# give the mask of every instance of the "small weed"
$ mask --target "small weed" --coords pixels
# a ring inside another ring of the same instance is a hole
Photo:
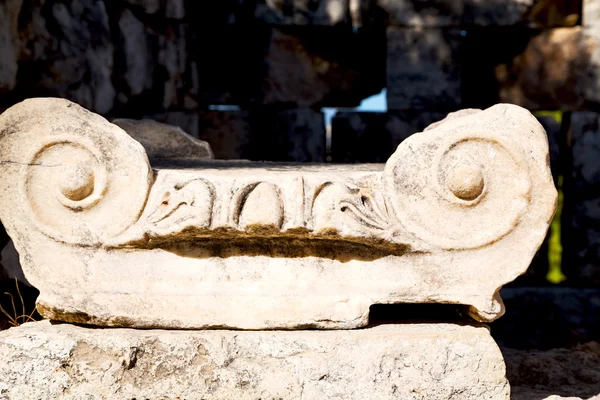
[[[18,313],[13,294],[9,292],[4,292],[4,295],[10,297],[10,302],[12,306],[12,314],[7,311],[0,304],[0,311],[6,318],[9,325],[16,327],[24,323],[38,320],[34,316],[38,308],[34,307],[32,312],[28,314],[26,312],[25,302],[21,293],[18,281],[15,277],[15,287],[21,304],[21,308]]]

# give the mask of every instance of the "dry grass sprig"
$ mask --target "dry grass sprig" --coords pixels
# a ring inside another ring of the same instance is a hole
[[[22,307],[20,316],[17,312],[17,308],[15,304],[14,296],[9,292],[4,292],[4,295],[10,296],[13,314],[12,315],[7,311],[0,305],[0,312],[5,315],[9,324],[15,327],[27,322],[36,321],[36,320],[33,316],[37,309],[35,306],[33,310],[30,314],[25,314],[25,303],[23,298],[19,286],[18,281],[15,277],[15,284],[16,288]]]

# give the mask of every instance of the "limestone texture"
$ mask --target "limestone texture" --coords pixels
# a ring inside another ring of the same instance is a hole
[[[506,379],[504,362],[500,351],[484,326],[437,324],[382,325],[356,331],[180,331],[113,329],[91,329],[65,324],[52,325],[47,321],[22,325],[0,333],[0,359],[11,361],[0,363],[0,398],[15,399],[147,399],[328,399],[341,398],[351,400],[377,399],[480,400],[509,400],[510,388]]]
[[[368,325],[370,305],[397,303],[445,303],[469,305],[469,314],[481,322],[497,319],[505,310],[497,290],[524,272],[542,243],[555,210],[557,193],[550,174],[546,133],[536,119],[525,109],[505,104],[453,118],[405,140],[385,164],[328,165],[202,160],[181,160],[150,165],[143,147],[117,126],[69,101],[60,99],[28,99],[0,115],[0,217],[19,254],[26,279],[41,292],[37,308],[46,318],[97,325],[174,328],[294,329],[300,328],[349,329]]]

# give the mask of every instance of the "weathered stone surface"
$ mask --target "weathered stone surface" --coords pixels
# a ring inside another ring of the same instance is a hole
[[[374,2],[367,0],[361,0],[364,9],[366,8],[370,12],[374,12],[374,6],[383,10],[388,24],[396,26],[425,27],[441,27],[456,26],[460,25],[463,18],[464,6],[464,0],[378,0]]]
[[[477,25],[482,26],[499,25],[503,26],[516,25],[526,25],[532,27],[545,27],[574,26],[580,19],[580,1],[564,0],[464,0],[464,14],[462,22],[466,25]]]
[[[360,0],[360,13],[358,18],[352,17],[356,20],[365,20],[370,16],[383,12],[384,18],[388,24],[397,26],[420,27],[457,27],[461,26],[470,28],[474,26],[510,26],[515,25],[535,27],[573,26],[579,20],[580,2],[567,0],[421,0]]]
[[[565,187],[565,196],[570,200],[565,203],[563,227],[563,240],[565,273],[571,282],[578,285],[595,286],[600,285],[600,228],[597,224],[600,220],[600,198],[598,190],[600,186],[600,167],[597,160],[600,155],[600,144],[599,140],[600,126],[600,115],[592,112],[574,112],[571,118],[571,151],[572,167],[571,184]]]
[[[257,112],[253,119],[253,128],[262,143],[269,143],[269,146],[258,146],[257,160],[308,162],[325,162],[326,133],[323,113],[307,108],[298,109],[280,110]]]
[[[17,62],[20,51],[20,42],[18,32],[18,19],[23,0],[8,0],[0,3],[0,92],[2,92],[13,89],[16,83],[16,79],[18,68]]]
[[[383,29],[366,29],[354,32],[351,27],[309,26],[270,26],[256,22],[248,26],[244,24],[233,25],[197,32],[195,40],[190,45],[195,52],[199,81],[197,98],[199,104],[239,105],[244,109],[255,109],[257,104],[279,109],[294,108],[348,107],[357,107],[364,98],[380,92],[385,85],[385,33]],[[211,63],[205,62],[206,54],[211,54]]]
[[[439,113],[412,111],[399,111],[385,113],[363,112],[337,112],[332,120],[331,158],[333,162],[353,163],[360,162],[368,163],[379,162],[385,162],[392,154],[401,142],[414,133],[422,131],[433,122],[442,119],[445,114]]]
[[[151,120],[146,119],[142,120],[117,119],[112,122],[121,128],[134,139],[142,144],[150,160],[181,159],[193,158],[194,159],[212,159],[213,155],[210,146],[207,142],[199,140],[188,134],[178,127],[161,123]]]
[[[267,105],[286,104],[301,108],[310,107],[317,108],[330,106],[339,107],[356,107],[365,98],[381,91],[385,83],[385,38],[376,31],[353,33],[351,29],[341,30],[325,27],[307,27],[303,29],[272,29],[267,51],[264,57],[265,66],[261,89],[261,102]]]
[[[262,0],[257,2],[255,16],[259,19],[269,24],[300,25],[325,25],[329,26],[345,22],[348,22],[350,0],[295,0],[291,1],[279,0]]]
[[[256,6],[250,2],[198,2],[139,0],[107,2],[99,0],[49,2],[39,1],[22,5],[22,0],[9,0],[0,5],[0,92],[13,92],[0,102],[7,107],[26,97],[53,95],[70,99],[99,113],[140,117],[144,115],[177,109],[195,109],[213,104],[255,105],[262,103],[289,106],[321,108],[321,103],[337,106],[357,106],[363,98],[381,91],[385,84],[385,33],[377,26],[354,32],[351,26],[326,26],[319,23],[284,31],[263,23],[253,15],[266,4]],[[338,18],[348,18],[348,1],[329,0],[319,3],[320,12]],[[306,0],[295,5],[311,7]],[[18,67],[22,73],[17,83]]]
[[[500,101],[517,104],[532,110],[576,110],[591,107],[600,103],[600,94],[598,76],[600,72],[600,33],[590,28],[575,27],[546,30],[531,39],[525,50],[511,61],[496,68],[496,78],[500,87],[499,94]]]
[[[175,106],[183,106],[185,93],[191,90],[193,85],[198,82],[187,82],[187,74],[191,74],[194,68],[192,59],[187,51],[189,26],[178,22],[166,21],[162,23],[150,23],[140,19],[128,9],[124,9],[119,16],[117,34],[121,45],[116,48],[115,57],[115,83],[118,94],[116,99],[118,107],[127,110],[133,110],[146,113],[150,110],[165,110]]]
[[[555,400],[578,400],[582,399],[597,400],[600,396],[600,344],[596,342],[591,342],[586,344],[578,345],[571,349],[563,348],[543,351],[535,350],[520,350],[501,348],[506,363],[507,377],[511,386],[511,400],[530,400],[534,399]]]
[[[186,111],[170,111],[165,113],[152,114],[144,116],[145,119],[151,119],[166,124],[181,128],[185,132],[198,139],[200,132],[200,120],[198,112]]]
[[[473,399],[508,400],[510,391],[501,354],[485,327],[445,324],[384,325],[357,331],[273,331],[269,332],[219,331],[172,331],[117,329],[89,329],[65,324],[53,325],[45,321],[29,324],[0,333],[0,359],[11,361],[0,365],[0,392],[9,398],[98,399],[128,398],[243,399],[271,398],[350,399]]]
[[[206,105],[236,105],[246,109],[259,102],[261,94],[261,86],[263,82],[265,65],[264,58],[270,42],[270,27],[258,24],[250,26],[233,24],[222,27],[215,27],[211,25],[208,17],[216,18],[208,13],[203,15],[207,20],[204,29],[196,25],[195,39],[190,41],[190,57],[195,61],[196,75],[190,81],[194,84],[198,103]],[[199,7],[210,2],[194,2]],[[206,62],[206,55],[210,55],[210,62]],[[198,10],[194,15],[201,15]]]
[[[258,159],[256,147],[259,147],[260,139],[253,134],[250,112],[239,110],[222,111],[214,110],[204,110],[199,112],[199,137],[209,143],[216,159],[228,160],[235,159],[249,159],[254,160]]]
[[[600,340],[600,289],[593,289],[558,287],[525,287],[519,288],[511,287],[502,289],[500,293],[506,305],[507,312],[503,317],[491,324],[491,330],[494,338],[501,346],[522,349],[534,349],[569,348],[574,347],[579,343],[583,343]]]
[[[157,14],[166,18],[181,19],[185,16],[185,0],[179,0],[126,0],[129,4],[140,7],[144,10],[145,13],[152,15]]]
[[[460,30],[452,30],[413,28],[409,29],[405,28],[388,27],[387,32],[388,45],[387,62],[387,104],[389,110],[400,110],[423,109],[430,111],[451,110],[459,108],[461,103],[461,78],[460,73],[461,45]]]
[[[149,44],[146,35],[146,29],[143,22],[136,18],[134,14],[126,8],[122,13],[118,21],[119,32],[122,43],[118,51],[122,52],[123,66],[124,70],[122,74],[124,84],[121,90],[126,90],[130,96],[140,95],[145,90],[151,88],[154,63],[149,48]]]
[[[112,83],[113,53],[114,49],[110,36],[109,20],[104,1],[98,0],[82,0],[29,5],[20,13],[19,24],[24,31],[19,66],[26,71],[26,78],[18,82],[19,90],[32,96],[39,95],[51,95],[68,98],[87,108],[100,113],[106,113],[112,109],[115,96],[115,90]]]
[[[0,193],[0,215],[19,252],[26,278],[42,292],[37,305],[42,314],[53,319],[104,325],[185,328],[222,327],[249,328],[353,328],[366,325],[371,304],[408,303],[448,303],[469,305],[471,315],[481,321],[497,319],[504,311],[497,289],[524,272],[543,240],[556,206],[556,193],[547,163],[547,138],[541,126],[529,112],[513,105],[498,105],[487,110],[451,120],[405,140],[386,163],[343,166],[211,161],[150,168],[143,148],[118,127],[64,99],[32,99],[12,107],[0,116]]]
[[[311,109],[270,110],[202,110],[198,112],[170,112],[150,115],[149,118],[181,127],[187,132],[209,143],[216,159],[222,160],[243,159],[261,161],[277,161],[318,162],[324,161],[325,149],[325,135],[324,118],[322,113]],[[267,142],[270,146],[263,146]]]

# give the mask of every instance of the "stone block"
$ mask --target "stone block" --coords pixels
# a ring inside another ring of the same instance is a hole
[[[400,111],[385,113],[359,112],[340,112],[335,114],[332,120],[331,158],[333,162],[351,163],[362,162],[366,163],[385,162],[395,150],[401,142],[413,134],[424,130],[428,125],[445,117],[444,113],[417,112],[411,111]]]
[[[554,0],[550,1],[542,0],[464,0],[464,14],[462,22],[466,25],[491,26],[507,26],[518,25],[539,28],[573,26],[581,20],[580,9],[582,0]]]
[[[291,1],[273,0],[261,0],[257,2],[255,14],[256,18],[266,23],[276,25],[320,25],[331,26],[349,21],[349,14],[350,0],[295,0]]]
[[[497,70],[500,65],[507,65],[524,52],[529,42],[539,34],[539,30],[521,26],[479,27],[473,26],[466,30],[463,45],[463,58],[461,68],[461,90],[463,106],[473,108],[486,108],[499,102],[499,92],[501,85],[497,76]]]
[[[166,124],[181,128],[184,132],[194,137],[198,138],[200,133],[200,118],[198,112],[182,111],[166,111],[168,112],[145,115],[144,118],[154,120]]]
[[[146,13],[150,15],[167,18],[168,19],[183,19],[185,15],[185,0],[167,0],[163,1],[157,0],[124,0],[132,6],[142,9]]]
[[[403,141],[385,164],[328,165],[210,161],[195,161],[189,165],[150,165],[143,147],[120,128],[64,99],[31,99],[11,107],[0,116],[0,160],[8,160],[0,165],[0,216],[20,255],[26,278],[41,292],[37,305],[41,314],[50,319],[107,326],[186,328],[286,329],[299,328],[346,329],[367,326],[372,304],[423,303],[463,304],[478,321],[492,321],[505,312],[497,290],[524,272],[544,238],[556,206],[557,195],[549,169],[546,133],[531,113],[517,106],[502,104],[483,111],[455,113],[430,128]]]
[[[533,37],[522,52],[509,61],[497,66],[495,73],[499,88],[499,100],[520,105],[531,110],[578,110],[587,108],[600,103],[600,95],[598,75],[600,71],[599,59],[600,53],[600,34],[591,28],[573,27],[546,30]]]
[[[381,92],[385,83],[385,40],[384,33],[375,29],[353,32],[350,28],[341,30],[329,27],[312,27],[300,29],[272,29],[267,51],[264,57],[264,74],[261,85],[261,103],[267,105],[303,108],[308,107],[316,108],[327,107],[356,107],[365,98]]]
[[[154,66],[154,60],[150,51],[146,32],[146,28],[143,22],[139,19],[129,10],[125,9],[120,16],[118,22],[118,31],[121,44],[116,51],[120,53],[121,65],[117,64],[117,74],[121,74],[122,84],[121,91],[125,92],[128,96],[137,96],[152,86],[152,78]]]
[[[117,94],[117,109],[128,115],[162,111],[175,107],[183,108],[185,95],[192,90],[194,82],[186,76],[193,73],[193,60],[188,51],[189,28],[187,24],[165,20],[160,23],[151,23],[138,16],[125,7],[118,16],[117,27],[118,45],[115,52],[115,66],[114,71]]]
[[[25,33],[21,44],[23,49],[19,61],[19,68],[23,73],[24,79],[17,81],[18,95],[39,96],[54,96],[67,98],[93,111],[104,114],[113,108],[116,92],[112,82],[114,46],[111,40],[108,14],[104,2],[100,0],[84,0],[80,1],[54,2],[45,4],[37,3],[23,8],[19,16],[19,25]]]
[[[571,153],[572,165],[571,184],[565,187],[565,209],[563,213],[563,258],[564,272],[573,283],[587,286],[591,285],[596,286],[600,285],[600,229],[598,225],[600,218],[600,166],[597,161],[600,156],[600,115],[592,112],[574,112],[571,118]]]
[[[387,68],[387,102],[389,110],[419,110],[436,111],[453,110],[459,108],[461,104],[461,38],[459,30],[453,30],[388,27],[387,32],[388,45]]]
[[[239,110],[205,110],[199,112],[199,137],[210,144],[215,154],[215,158],[227,160],[238,159],[273,161],[320,162],[324,161],[325,153],[325,135],[324,118],[322,113],[308,109],[299,109],[277,110],[264,109],[251,111]],[[262,143],[269,143],[269,146],[263,146]]]
[[[262,143],[269,143],[269,146],[260,146],[257,153],[258,159],[272,161],[325,162],[326,137],[324,117],[323,113],[307,108],[299,109],[257,111],[253,117],[254,123],[253,129],[257,131]]]
[[[365,29],[354,32],[351,27],[307,26],[281,26],[275,27],[257,23],[253,24],[229,25],[219,28],[200,30],[196,27],[195,38],[191,42],[191,58],[196,60],[198,82],[197,101],[203,109],[211,105],[237,105],[245,109],[252,109],[259,105],[280,109],[290,108],[355,107],[365,98],[381,91],[385,85],[385,32],[381,29]],[[209,55],[211,62],[205,62]]]
[[[253,134],[250,112],[241,110],[235,111],[203,110],[199,112],[199,120],[198,137],[209,143],[214,153],[215,159],[223,160],[240,159],[244,159],[257,160],[256,148],[258,145],[257,141],[258,137]]]
[[[167,160],[182,159],[206,160],[214,158],[208,142],[199,140],[185,132],[179,127],[161,123],[148,119],[139,120],[123,119],[116,119],[111,122],[123,129],[127,134],[140,143],[141,143],[148,157],[151,162],[163,162]]]
[[[360,0],[359,17],[354,19],[359,21],[377,18],[385,20],[388,25],[411,27],[458,27],[471,28],[475,26],[487,27],[508,26],[548,27],[573,26],[580,20],[580,1],[562,0],[554,0],[550,1],[542,0]]]
[[[382,325],[355,331],[180,331],[117,329],[91,329],[65,324],[53,325],[47,321],[26,324],[0,333],[0,360],[11,360],[0,364],[0,391],[5,398],[100,399],[129,398],[178,398],[190,400],[211,399],[305,398],[316,399],[414,399],[445,400],[451,398],[459,400],[509,400],[510,387],[505,377],[505,367],[501,353],[484,326],[449,324]]]
[[[18,28],[18,19],[23,0],[9,0],[0,4],[0,92],[4,92],[13,89],[16,84],[17,73],[18,69],[18,60],[20,53],[20,42]]]
[[[195,24],[192,30],[193,35],[189,43],[190,58],[195,61],[197,82],[196,95],[197,101],[201,108],[207,108],[211,105],[237,105],[243,108],[249,108],[253,105],[260,103],[261,87],[265,73],[265,54],[269,48],[270,36],[270,28],[264,25],[240,24],[217,26],[211,25],[207,20],[206,25]],[[207,18],[211,14],[205,14],[203,18]]]
[[[385,14],[385,19],[389,25],[415,27],[442,27],[459,26],[463,18],[465,0],[378,0],[374,1],[366,0],[360,0],[364,4],[363,8],[369,9],[368,5],[371,5],[371,13],[373,6],[381,9]]]

